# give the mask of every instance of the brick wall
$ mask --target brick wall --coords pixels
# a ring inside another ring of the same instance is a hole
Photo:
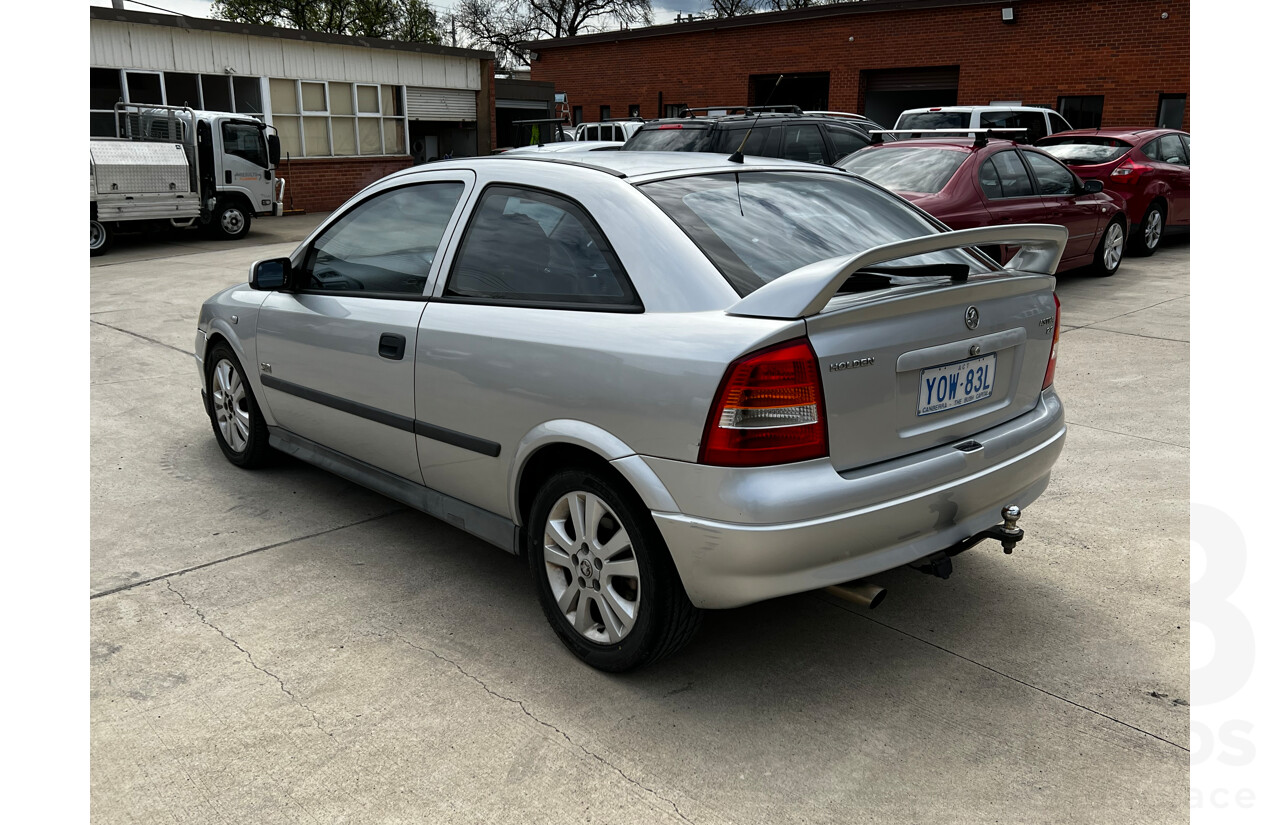
[[[286,181],[284,200],[285,210],[300,209],[309,212],[329,211],[336,208],[365,186],[391,173],[411,166],[413,162],[411,156],[391,156],[372,158],[315,158],[280,160],[279,173]]]
[[[1160,93],[1189,95],[1184,127],[1190,129],[1190,0],[1018,0],[1005,3],[915,9],[899,7],[871,13],[850,13],[816,19],[701,31],[676,31],[659,36],[564,46],[539,44],[531,79],[555,82],[557,91],[567,92],[571,103],[595,113],[602,104],[624,113],[628,104],[640,103],[642,117],[659,117],[658,101],[699,106],[747,103],[750,74],[830,71],[830,108],[858,112],[866,110],[862,70],[960,65],[958,104],[985,104],[992,100],[1019,100],[1028,103],[1056,105],[1058,96],[1104,94],[1103,126],[1154,126]],[[1016,23],[1001,23],[1000,8],[1005,5],[1015,8]]]

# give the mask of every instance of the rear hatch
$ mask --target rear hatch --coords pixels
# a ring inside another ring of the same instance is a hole
[[[960,441],[1033,409],[1038,402],[1051,349],[1055,308],[1052,276],[994,275],[955,285],[919,284],[835,299],[824,312],[807,319],[808,334],[818,360],[822,381],[832,463],[841,471]]]

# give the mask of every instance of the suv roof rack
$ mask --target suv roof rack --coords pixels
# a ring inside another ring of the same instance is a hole
[[[683,118],[694,117],[693,113],[698,112],[708,113],[713,112],[722,113],[727,116],[737,114],[747,115],[756,114],[794,114],[798,115],[813,114],[803,110],[798,106],[791,104],[783,104],[781,105],[755,106],[746,106],[738,105],[732,106],[686,107],[680,110],[679,117]]]
[[[871,120],[863,114],[837,111],[817,110],[807,110],[802,113],[809,115],[813,115],[833,117],[846,117],[859,120],[867,121]]]
[[[973,135],[975,147],[982,147],[988,144],[988,135],[992,133],[1025,133],[1027,128],[1007,128],[1001,127],[975,128],[958,127],[954,128],[926,129],[884,129],[868,130],[874,142],[882,142],[876,137],[885,134],[934,135],[945,135],[950,136]]]

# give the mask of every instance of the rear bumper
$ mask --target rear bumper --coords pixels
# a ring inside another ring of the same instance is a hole
[[[646,458],[682,512],[653,512],[692,602],[702,608],[727,608],[844,582],[898,567],[949,547],[1001,521],[1000,510],[1005,505],[1027,506],[1047,488],[1051,469],[1065,443],[1065,423],[1060,402],[1050,389],[1033,411],[972,437],[984,446],[975,452],[962,452],[949,445],[842,474],[823,461],[748,470],[712,468]],[[789,520],[777,518],[788,511],[797,515]]]

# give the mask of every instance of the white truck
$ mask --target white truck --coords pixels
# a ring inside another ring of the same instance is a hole
[[[284,181],[275,174],[280,155],[280,142],[272,128],[249,116],[223,112],[200,111],[185,107],[119,103],[116,108],[117,137],[90,139],[91,255],[100,255],[108,248],[115,233],[172,226],[204,228],[219,238],[238,239],[247,234],[253,216],[282,214]]]

